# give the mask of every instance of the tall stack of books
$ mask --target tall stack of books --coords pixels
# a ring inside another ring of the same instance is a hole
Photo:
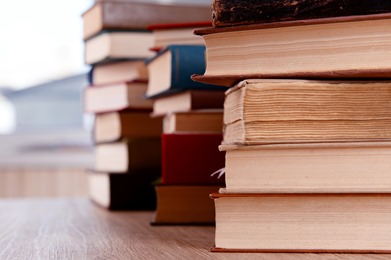
[[[225,173],[226,187],[213,195],[216,212],[216,234],[214,251],[279,252],[391,252],[391,51],[391,4],[385,1],[362,1],[359,5],[349,2],[325,1],[323,12],[317,12],[319,5],[311,1],[294,1],[290,6],[284,1],[259,1],[255,4],[249,1],[215,0],[213,4],[214,28],[195,31],[204,37],[207,49],[207,67],[204,75],[197,75],[192,78],[198,81],[224,85],[232,88],[227,91],[224,106],[224,139],[220,149],[226,152]]]
[[[164,5],[126,1],[97,1],[92,7],[83,14],[84,26],[85,54],[85,63],[92,65],[90,77],[90,85],[85,91],[85,111],[96,115],[93,135],[96,146],[95,152],[96,160],[94,168],[89,174],[90,196],[93,201],[109,209],[155,209],[156,203],[156,195],[152,183],[161,176],[161,145],[162,119],[149,117],[152,110],[152,101],[145,99],[145,94],[148,84],[148,72],[145,65],[145,59],[152,56],[153,37],[151,31],[147,29],[148,25],[156,23],[191,22],[211,16],[208,8],[185,5]]]
[[[191,80],[191,74],[204,72],[205,66],[205,46],[192,33],[196,24],[166,25],[154,26],[154,32],[162,33],[163,28],[166,30],[164,40],[156,43],[157,54],[147,62],[150,78],[147,93],[147,97],[153,100],[153,116],[163,118],[162,151],[162,178],[160,183],[156,185],[157,197],[157,211],[152,224],[214,224],[215,215],[213,202],[209,198],[209,194],[224,186],[224,179],[212,174],[224,166],[224,154],[219,152],[217,148],[222,141],[223,107],[225,87],[196,83]],[[200,27],[206,23],[198,23]]]

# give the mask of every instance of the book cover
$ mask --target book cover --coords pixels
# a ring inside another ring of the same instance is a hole
[[[155,217],[151,225],[214,225],[215,219],[215,214],[214,203],[209,197],[210,194],[218,191],[220,186],[212,185],[169,185],[159,184],[155,186],[157,198],[157,207]]]
[[[149,138],[131,138],[117,142],[100,144],[95,146],[95,171],[108,172],[121,174],[136,173],[139,171],[145,171],[160,172],[161,166],[161,141],[159,137]]]
[[[110,210],[154,210],[156,207],[156,196],[153,184],[157,177],[156,172],[149,172],[145,171],[137,174],[125,174],[121,175],[108,173],[88,172],[89,195],[91,200],[100,206]]]
[[[216,174],[212,176],[213,173],[224,167],[225,161],[225,153],[219,152],[218,147],[222,140],[222,134],[162,134],[162,184],[224,184],[224,178],[221,178]]]
[[[112,112],[97,114],[95,116],[93,135],[95,143],[104,143],[117,141],[123,138],[127,139],[130,138],[138,138],[155,137],[160,138],[162,131],[162,118],[158,117],[151,117],[149,112],[119,111],[121,112]]]
[[[84,111],[91,113],[102,113],[127,110],[138,111],[142,110],[149,111],[153,109],[153,101],[145,98],[145,93],[149,84],[145,82],[134,81],[132,82],[115,83],[106,85],[96,85],[85,88],[84,93]]]
[[[150,24],[162,24],[195,22],[211,20],[211,11],[210,6],[175,4],[168,5],[164,4],[149,3],[122,1],[100,1],[95,4],[83,14],[84,28],[83,38],[86,40],[103,30],[112,29],[121,30],[134,29],[145,30]]]
[[[223,109],[224,99],[225,98],[224,91],[216,90],[185,90],[180,92],[162,96],[158,97],[153,100],[153,115],[164,115],[175,112],[188,112],[196,110],[211,110]]]
[[[198,90],[227,90],[224,87],[191,81],[191,75],[203,73],[205,70],[205,46],[199,45],[169,45],[168,47],[160,51],[151,59],[147,60],[147,65],[150,77],[149,80],[148,89],[146,94],[148,98],[155,98],[160,96],[191,89]]]
[[[203,83],[231,86],[242,80],[256,78],[286,78],[290,79],[309,78],[338,78],[342,79],[363,78],[389,78],[391,70],[389,44],[384,43],[391,41],[391,16],[389,12],[384,14],[342,17],[280,22],[266,24],[248,25],[200,30],[195,32],[203,36],[207,49],[207,65],[204,75],[197,75],[192,78]]]
[[[184,23],[166,24],[157,24],[149,26],[148,29],[153,30],[154,41],[154,45],[151,50],[158,52],[160,50],[170,45],[203,45],[203,39],[197,36],[193,33],[195,29],[209,27],[213,24],[209,21],[205,21],[203,22]]]
[[[214,0],[212,4],[212,9],[213,25],[217,27],[234,26],[246,24],[265,23],[280,21],[298,20],[320,18],[357,15],[384,13],[391,11],[391,2],[387,0],[374,0],[354,1],[350,0],[346,1],[334,0],[297,0],[299,1],[277,0],[272,1],[260,0],[256,1],[252,0],[236,1],[238,0]]]

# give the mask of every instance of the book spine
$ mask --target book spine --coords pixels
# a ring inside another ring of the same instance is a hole
[[[218,178],[217,175],[211,176],[214,172],[224,167],[225,161],[225,153],[219,152],[218,147],[222,139],[222,134],[162,134],[162,184],[180,184],[184,185],[189,184],[195,185],[199,184],[203,185],[208,184],[224,185],[224,178]]]
[[[385,13],[391,11],[391,2],[387,0],[364,0],[360,1],[346,0],[342,1],[338,0],[277,0],[273,1],[257,0],[259,1],[247,0],[240,1],[234,0],[213,0],[212,7],[213,27],[219,27],[234,26],[239,25],[282,21],[299,20],[332,17],[359,15]]]
[[[215,90],[221,89],[226,90],[224,87],[196,82],[191,80],[191,75],[196,74],[204,74],[206,66],[205,59],[205,46],[199,45],[173,45],[169,47],[169,51],[171,51],[172,59],[171,82],[171,89],[192,89]]]

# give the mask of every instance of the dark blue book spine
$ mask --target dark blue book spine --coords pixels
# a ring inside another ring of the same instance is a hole
[[[168,47],[168,51],[170,51],[172,55],[171,85],[171,90],[191,89],[214,90],[226,90],[226,87],[196,82],[191,79],[191,75],[196,74],[204,74],[206,66],[205,57],[205,46],[199,45],[172,45]]]

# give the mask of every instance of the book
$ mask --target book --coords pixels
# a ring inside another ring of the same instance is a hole
[[[223,111],[192,111],[190,112],[179,112],[167,114],[163,119],[163,133],[167,134],[180,133],[212,133],[221,134],[223,126]]]
[[[132,112],[122,111],[120,112],[113,112],[98,114],[95,117],[93,134],[95,143],[114,142],[124,138],[134,138],[155,137],[160,138],[162,131],[162,118],[158,117],[152,118],[149,112]]]
[[[153,114],[157,116],[175,112],[187,112],[195,110],[216,109],[223,109],[224,100],[225,96],[224,91],[218,90],[199,90],[196,89],[192,90],[184,90],[180,92],[162,96],[158,97],[153,100]]]
[[[246,80],[241,82],[235,87],[227,91],[224,107],[224,144],[241,144],[245,145],[283,143],[330,142],[379,141],[391,140],[391,82],[375,80],[363,81],[332,81],[310,80],[285,80]]]
[[[204,43],[202,38],[193,34],[194,30],[198,28],[208,27],[212,26],[210,21],[206,21],[204,22],[182,23],[166,24],[162,24],[150,25],[147,29],[152,30],[153,34],[154,41],[153,45],[152,50],[158,51],[163,48],[167,47],[169,45],[203,45]]]
[[[317,19],[298,21],[278,22],[274,23],[199,30],[195,32],[203,37],[207,48],[206,57],[206,70],[204,75],[194,75],[192,79],[205,83],[232,86],[242,80],[256,78],[385,78],[389,78],[391,70],[391,45],[387,44],[391,39],[391,13],[384,14]]]
[[[149,25],[154,24],[160,24],[183,23],[205,21],[209,21],[211,18],[211,11],[210,6],[205,6],[186,4],[178,5],[180,4],[170,5],[151,3],[134,2],[126,1],[98,1],[82,15],[83,21],[83,37],[85,40],[95,35],[104,30],[127,30],[131,29],[146,30]]]
[[[154,210],[156,207],[156,196],[154,188],[152,184],[156,179],[158,175],[158,172],[145,172],[138,174],[123,174],[123,175],[107,173],[89,172],[88,174],[89,196],[93,202],[100,206],[110,210]]]
[[[234,26],[246,24],[263,23],[282,21],[297,20],[332,17],[384,13],[391,11],[391,3],[386,0],[366,0],[357,2],[355,1],[341,1],[337,0],[317,1],[310,0],[290,1],[283,0],[265,1],[260,1],[244,0],[239,1],[233,0],[214,0],[212,3],[212,9],[213,25],[217,27]]]
[[[217,176],[212,176],[213,173],[224,167],[224,163],[225,153],[219,152],[218,147],[222,140],[222,134],[162,134],[162,184],[189,184],[193,185],[216,184],[220,185],[224,183],[224,179]]]
[[[148,71],[145,65],[144,61],[134,60],[126,61],[113,62],[105,64],[97,64],[93,66],[90,84],[93,85],[103,85],[107,84],[127,82],[138,81],[148,81]]]
[[[219,186],[206,185],[202,186],[198,185],[156,185],[157,206],[154,219],[151,224],[154,225],[214,225],[215,219],[215,214],[214,203],[209,197],[210,194],[219,190]]]
[[[93,64],[124,60],[133,59],[144,59],[152,56],[152,52],[148,49],[152,47],[153,41],[152,34],[147,31],[143,32],[133,31],[107,31],[85,41],[85,64]]]
[[[220,252],[273,252],[338,253],[391,253],[390,235],[391,231],[391,194],[384,194],[214,194],[216,213],[216,225],[215,248],[211,251]]]
[[[362,192],[369,193],[389,192],[391,185],[389,174],[391,170],[391,142],[356,142],[352,143],[329,143],[307,144],[263,145],[242,146],[224,145],[219,148],[226,152],[225,175],[226,192],[231,193],[358,193]]]
[[[147,66],[149,73],[149,80],[148,89],[146,94],[148,98],[153,98],[190,89],[206,90],[225,90],[224,87],[199,83],[191,80],[191,74],[203,73],[205,69],[205,47],[201,45],[171,45],[159,51],[153,58],[147,60]]]
[[[86,112],[95,113],[99,113],[115,111],[130,110],[152,110],[153,104],[152,100],[147,100],[144,96],[147,88],[148,82],[136,82],[116,83],[107,85],[93,86],[87,87],[84,92],[84,108]]]
[[[95,146],[95,164],[94,169],[95,171],[115,173],[125,173],[130,174],[145,171],[160,172],[161,166],[161,142],[160,138],[130,138],[125,140],[112,143],[99,144]]]

